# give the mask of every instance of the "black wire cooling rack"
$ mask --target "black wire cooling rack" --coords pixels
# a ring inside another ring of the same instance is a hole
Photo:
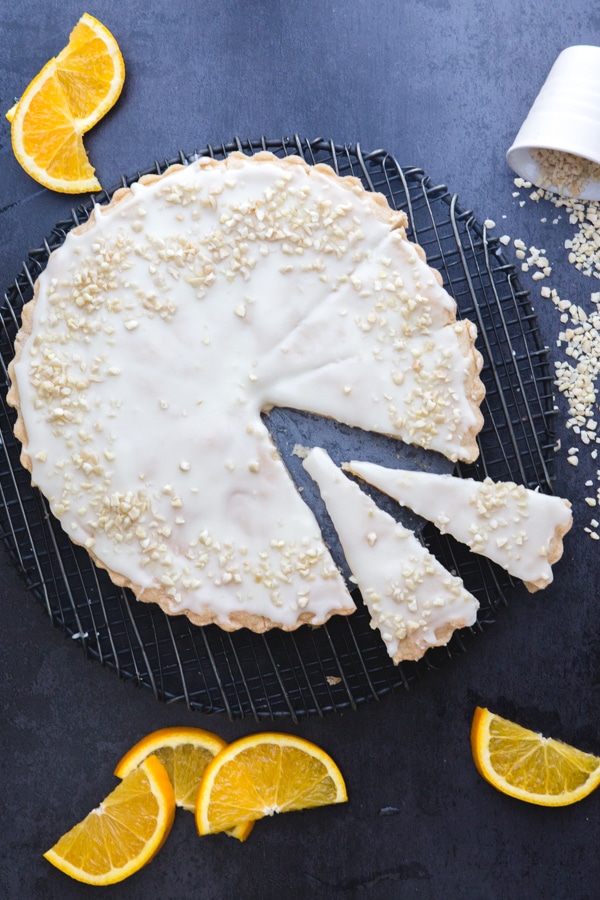
[[[303,627],[291,634],[275,630],[260,636],[245,630],[229,634],[215,626],[195,627],[184,617],[167,617],[157,605],[138,602],[130,592],[116,587],[83,550],[68,540],[19,461],[20,446],[13,436],[14,413],[6,404],[7,372],[23,304],[32,297],[33,284],[50,255],[72,228],[86,220],[93,206],[92,200],[73,210],[70,219],[58,223],[40,248],[32,251],[5,297],[0,312],[0,353],[4,383],[0,401],[0,534],[34,595],[43,603],[51,620],[81,645],[85,652],[126,679],[150,689],[160,701],[183,701],[189,709],[225,713],[231,718],[298,717],[357,706],[400,687],[407,688],[426,671],[466,648],[471,637],[493,622],[513,583],[505,572],[427,525],[422,530],[424,542],[446,567],[458,573],[481,604],[476,626],[456,633],[446,648],[431,649],[420,662],[393,665],[357,594],[357,612],[350,617],[336,617],[320,628]],[[409,221],[408,235],[425,249],[429,263],[442,273],[445,286],[457,303],[460,316],[472,319],[479,329],[478,347],[484,358],[483,378],[487,392],[482,408],[486,423],[479,439],[481,454],[474,466],[458,466],[458,475],[515,481],[550,493],[554,404],[548,350],[541,343],[536,317],[513,267],[503,257],[502,248],[444,186],[436,186],[420,168],[403,168],[384,150],[366,153],[358,146],[342,146],[323,140],[293,139],[234,141],[152,164],[94,200],[107,202],[118,187],[127,186],[144,174],[164,172],[172,163],[186,163],[201,156],[223,157],[236,149],[250,155],[265,148],[279,156],[298,154],[311,164],[328,163],[341,175],[357,175],[367,188],[384,194],[392,207],[405,210]]]

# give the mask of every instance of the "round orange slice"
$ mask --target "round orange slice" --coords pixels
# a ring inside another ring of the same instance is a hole
[[[171,727],[154,731],[143,738],[126,753],[115,768],[114,774],[120,778],[125,778],[151,754],[155,754],[164,765],[173,787],[176,805],[194,813],[199,785],[208,763],[226,746],[226,742],[219,736],[203,729],[191,727]],[[230,835],[242,841],[246,840],[252,829],[253,823],[245,822],[235,826],[229,831]]]
[[[196,809],[196,825],[200,835],[224,831],[241,822],[252,821],[278,813],[343,802],[347,800],[346,786],[339,768],[328,754],[316,745],[298,737],[272,732],[263,732],[240,739],[228,745],[208,764],[199,788]]]
[[[477,768],[481,776],[501,792],[530,803],[545,806],[564,806],[577,802],[591,793],[600,783],[600,758],[557,740],[545,737],[497,715],[484,708],[477,708],[474,715],[471,732],[472,753]]]
[[[11,133],[13,150],[18,161],[33,178],[43,185],[57,191],[74,193],[101,190],[85,151],[82,136],[105,115],[118,99],[124,82],[125,70],[122,56],[116,40],[104,25],[86,13],[81,18],[71,33],[68,44],[57,57],[50,60],[28,86],[20,100],[6,115],[12,123]]]
[[[106,797],[102,803],[62,837],[44,856],[52,864],[75,880],[94,885],[107,885],[121,881],[139,870],[154,857],[165,841],[173,824],[175,812],[175,801],[172,787],[164,766],[155,756],[150,756],[135,769]]]

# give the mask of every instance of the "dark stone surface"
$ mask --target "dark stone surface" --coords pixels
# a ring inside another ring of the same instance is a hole
[[[598,896],[600,794],[566,809],[550,810],[519,803],[492,790],[475,772],[469,746],[469,726],[477,703],[593,752],[600,753],[598,715],[600,676],[597,602],[598,546],[582,532],[591,515],[583,500],[596,467],[585,453],[577,471],[567,465],[564,448],[576,442],[565,430],[562,406],[557,421],[563,449],[556,457],[556,491],[574,500],[575,524],[551,588],[533,597],[517,589],[496,624],[459,656],[411,690],[349,712],[275,725],[321,743],[338,761],[347,779],[350,802],[344,806],[290,815],[258,823],[250,840],[241,846],[222,835],[198,840],[191,816],[180,815],[167,844],[153,863],[125,884],[106,889],[107,896],[137,900],[159,898],[370,898],[593,898]],[[127,82],[119,104],[85,141],[99,176],[107,186],[158,158],[240,136],[299,134],[389,149],[404,165],[422,165],[435,181],[447,183],[480,218],[494,218],[498,230],[546,249],[554,268],[550,282],[562,295],[584,306],[598,285],[569,266],[562,244],[572,230],[549,204],[521,206],[503,157],[558,51],[574,43],[600,43],[600,17],[592,4],[579,2],[448,0],[309,0],[291,5],[275,0],[174,0],[170,3],[99,0],[90,8],[118,37],[127,65]],[[0,893],[1,898],[90,898],[95,890],[69,880],[46,863],[40,854],[113,788],[112,767],[126,749],[146,732],[165,725],[188,724],[211,728],[229,740],[269,725],[190,713],[181,705],[165,706],[82,655],[81,649],[51,626],[44,611],[25,590],[13,565],[0,555],[0,711],[1,790]],[[83,8],[71,0],[0,2],[0,109],[6,110],[40,66],[60,49]],[[48,192],[29,179],[12,156],[8,122],[0,120],[0,277],[7,286],[27,253],[73,205],[72,198]],[[552,306],[538,302],[542,332],[555,357],[560,318]]]

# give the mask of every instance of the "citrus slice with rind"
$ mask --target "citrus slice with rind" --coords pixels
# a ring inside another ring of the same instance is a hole
[[[177,806],[194,813],[199,785],[207,765],[227,744],[222,738],[213,733],[200,728],[176,726],[157,730],[147,735],[138,742],[125,754],[116,767],[114,773],[118,778],[124,778],[151,754],[155,754],[164,766],[171,781]],[[245,822],[232,828],[229,833],[238,840],[245,841],[252,829],[253,823]]]
[[[473,757],[477,768],[482,777],[503,793],[530,803],[545,806],[564,806],[577,802],[590,794],[600,783],[600,758],[557,740],[545,737],[497,715],[484,708],[477,708],[472,722],[471,741]]]
[[[82,16],[70,35],[68,44],[56,59],[56,75],[68,101],[75,123],[82,133],[89,131],[115,104],[122,90],[125,76],[124,61],[117,41],[108,29],[98,20],[86,13]]]
[[[44,856],[53,865],[74,879],[88,884],[107,885],[121,881],[139,870],[155,856],[169,834],[175,816],[175,800],[173,790],[165,768],[155,755],[146,759],[135,769],[106,797],[102,803],[62,837]]]
[[[208,764],[199,789],[196,808],[196,824],[200,835],[228,830],[236,823],[256,820],[273,814],[344,802],[348,799],[343,777],[337,765],[327,753],[316,745],[299,737],[273,732],[263,732],[234,741],[225,748]]]
[[[18,102],[6,115],[12,123],[12,143],[15,156],[28,174],[45,186],[57,191],[72,193],[101,190],[83,145],[82,136],[105,115],[118,99],[124,82],[125,70],[122,56],[116,40],[104,25],[88,14],[84,14],[71,33],[69,43],[56,58],[51,59],[31,82]]]

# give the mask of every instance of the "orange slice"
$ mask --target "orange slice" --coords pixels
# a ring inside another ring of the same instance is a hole
[[[498,716],[483,708],[477,708],[472,722],[471,741],[473,756],[477,768],[482,777],[503,793],[530,803],[546,806],[562,806],[574,803],[589,795],[600,783],[600,758],[554,739],[545,737]]]
[[[107,885],[121,881],[136,872],[152,859],[167,838],[174,820],[175,802],[172,786],[162,763],[154,756],[150,756],[126,777],[105,799],[96,809],[62,837],[44,856],[53,865],[74,879],[88,884]]]
[[[163,764],[172,783],[177,806],[193,812],[195,808],[199,784],[207,766],[217,753],[227,746],[225,741],[217,735],[202,729],[190,727],[172,727],[158,730],[144,737],[125,754],[116,767],[114,774],[120,778],[125,778],[151,754],[155,754]],[[232,828],[229,834],[242,841],[246,840],[252,829],[254,823],[246,822]]]
[[[118,99],[124,82],[125,70],[122,56],[116,40],[104,25],[86,13],[81,18],[71,33],[68,44],[57,57],[50,60],[28,86],[20,100],[6,115],[12,123],[12,145],[17,160],[32,177],[45,186],[57,191],[73,193],[101,190],[83,145],[82,136],[105,115]]]
[[[317,746],[303,739],[289,735],[271,732],[263,732],[240,739],[228,745],[208,765],[200,785],[196,808],[196,825],[201,835],[227,830],[237,823],[252,821],[277,813],[343,802],[347,800],[346,787],[339,768],[327,753]]]

